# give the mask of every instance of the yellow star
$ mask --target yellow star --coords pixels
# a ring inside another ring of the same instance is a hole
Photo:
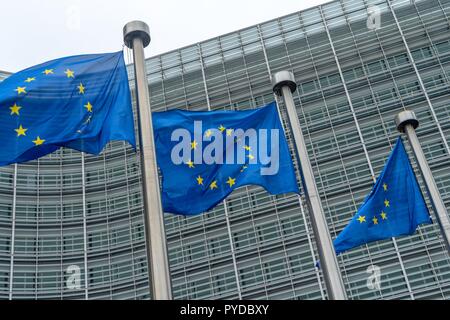
[[[17,105],[16,102],[11,108],[10,106],[11,113],[9,114],[13,115],[14,114],[19,115],[19,111],[22,107]]]
[[[250,153],[247,157],[251,160],[253,160],[255,157],[251,154]]]
[[[67,76],[67,78],[74,78],[74,71],[69,69],[65,69],[67,70],[64,72]]]
[[[22,135],[24,136],[26,135],[25,133],[28,129],[23,128],[21,124],[18,129],[16,129],[14,130],[18,133],[17,134],[18,137]]]
[[[28,83],[29,83],[36,80],[35,77],[29,77],[24,81]]]
[[[89,101],[86,105],[83,106],[87,109],[88,112],[92,112],[93,107]]]
[[[361,223],[366,222],[365,216],[359,216],[357,220]]]
[[[243,148],[248,151],[251,151],[251,147],[246,145],[243,147]]]
[[[204,180],[200,175],[196,178],[198,185],[203,185],[203,180]]]
[[[229,177],[226,183],[229,184],[230,188],[231,187],[235,184],[235,180],[237,179],[234,179],[230,177]]]
[[[247,168],[249,167],[245,165],[241,168],[240,172],[242,172]]]
[[[209,138],[212,134],[212,131],[208,129],[205,133],[205,137]]]
[[[187,164],[189,168],[195,168],[194,163],[190,160],[187,162],[185,163]]]
[[[38,136],[35,141],[34,139],[32,142],[35,143],[36,146],[42,145],[45,141],[46,140],[42,139]]]
[[[210,185],[210,188],[211,190],[216,189],[218,188],[217,184],[217,180],[213,181]]]
[[[221,132],[225,131],[227,129],[222,125],[221,124],[219,128],[218,128],[220,131]]]
[[[385,207],[390,207],[390,202],[386,199],[384,202]]]
[[[84,94],[85,92],[85,88],[81,82],[80,83],[77,87],[79,90],[79,94]]]
[[[13,91],[16,91],[18,94],[19,95],[22,93],[26,93],[26,87],[18,87]]]
[[[196,149],[197,147],[197,143],[195,140],[191,142],[191,149]]]
[[[46,69],[42,72],[46,75],[55,73],[52,71],[55,69]]]
[[[226,131],[226,135],[229,136],[231,136],[233,131],[233,129],[227,129]]]
[[[386,183],[384,183],[383,186],[384,191],[387,191],[388,187]]]
[[[378,220],[375,216],[372,220],[375,226],[376,225],[378,224]]]
[[[382,211],[381,214],[381,218],[384,220],[388,219],[387,218],[387,214],[386,213]]]

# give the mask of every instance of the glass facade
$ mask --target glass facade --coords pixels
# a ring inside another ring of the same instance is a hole
[[[450,40],[450,0],[409,1],[342,0],[328,3],[147,59],[147,67],[152,107],[156,112],[176,108],[191,110],[239,110],[257,107],[274,100],[270,77],[275,72],[288,69],[294,73],[298,86],[294,98],[330,231],[333,238],[343,229],[371,188],[374,176],[379,174],[398,134],[392,118],[403,109],[413,109],[421,122],[417,132],[446,206],[450,208]],[[137,156],[126,143],[114,142],[109,145],[101,156],[95,157],[64,149],[33,162],[0,168],[0,298],[101,299],[149,299],[140,181],[140,164]],[[327,296],[321,272],[314,267],[318,254],[304,198],[296,195],[271,196],[259,187],[249,186],[238,189],[220,205],[205,214],[187,218],[166,214],[165,219],[174,299],[323,299]],[[450,299],[450,260],[435,224],[421,227],[414,236],[376,242],[344,253],[338,259],[349,299]],[[367,287],[367,267],[377,265],[381,271],[381,288],[372,290]],[[381,15],[379,28],[370,28],[368,9],[373,5]],[[81,281],[78,289],[69,286],[74,265],[80,271]],[[415,172],[417,167],[406,142]],[[279,100],[285,125],[284,105]],[[130,67],[130,82],[133,89],[133,74]]]

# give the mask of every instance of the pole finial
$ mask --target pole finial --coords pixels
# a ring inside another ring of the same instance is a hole
[[[407,124],[411,124],[414,128],[415,129],[419,126],[419,122],[414,112],[410,110],[405,110],[398,113],[395,117],[395,121],[397,128],[398,132],[404,132],[404,128]]]
[[[281,88],[284,86],[288,86],[293,94],[295,91],[297,87],[293,73],[289,71],[280,71],[274,74],[273,73],[272,80],[273,90],[276,94],[280,95],[281,93]]]
[[[151,40],[150,33],[148,25],[144,22],[140,21],[131,21],[126,24],[123,29],[124,43],[129,48],[133,48],[133,38],[141,38],[143,43],[144,48],[149,45]]]

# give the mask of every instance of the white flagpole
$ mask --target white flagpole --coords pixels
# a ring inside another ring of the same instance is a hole
[[[154,300],[168,300],[172,299],[170,275],[163,215],[160,193],[159,180],[156,161],[156,156],[151,113],[147,75],[146,73],[144,49],[150,42],[150,35],[148,25],[140,21],[133,21],[128,23],[124,26],[123,31],[125,45],[133,50],[133,55],[135,76],[138,117],[141,166],[143,193],[145,229],[150,289]]]
[[[416,117],[414,111],[406,110],[399,113],[395,116],[395,122],[399,131],[406,134],[413,151],[426,186],[426,188],[436,215],[438,223],[440,227],[443,239],[446,245],[447,251],[450,252],[450,219],[445,206],[438,189],[416,134],[415,129],[419,126],[419,122]]]
[[[297,88],[293,74],[288,71],[280,71],[273,75],[272,80],[274,92],[283,97],[287,112],[291,129],[293,135],[297,153],[300,163],[300,167],[302,176],[301,179],[309,211],[319,253],[320,261],[320,265],[323,271],[325,283],[327,288],[328,296],[330,300],[346,300],[347,298],[345,289],[338,264],[333,244],[328,229],[325,216],[322,207],[313,172],[308,155],[304,138],[301,129],[292,94]]]

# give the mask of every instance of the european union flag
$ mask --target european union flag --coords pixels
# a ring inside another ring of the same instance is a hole
[[[334,241],[334,246],[337,254],[360,245],[375,241],[403,235],[409,235],[414,233],[418,225],[431,223],[431,218],[421,192],[419,186],[400,137],[399,137],[395,146],[373,188],[355,215],[350,222]]]
[[[112,53],[71,56],[50,61],[29,68],[14,74],[0,83],[0,165],[4,165],[36,159],[52,152],[63,146],[98,155],[109,140],[126,140],[135,147],[134,125],[127,74],[122,52]]]
[[[157,158],[162,175],[162,200],[164,211],[184,215],[193,215],[209,210],[221,201],[237,188],[246,185],[253,184],[262,186],[271,194],[294,192],[299,193],[292,161],[282,127],[278,115],[276,104],[272,103],[262,108],[243,111],[228,111],[194,112],[177,110],[153,113],[153,120]]]

